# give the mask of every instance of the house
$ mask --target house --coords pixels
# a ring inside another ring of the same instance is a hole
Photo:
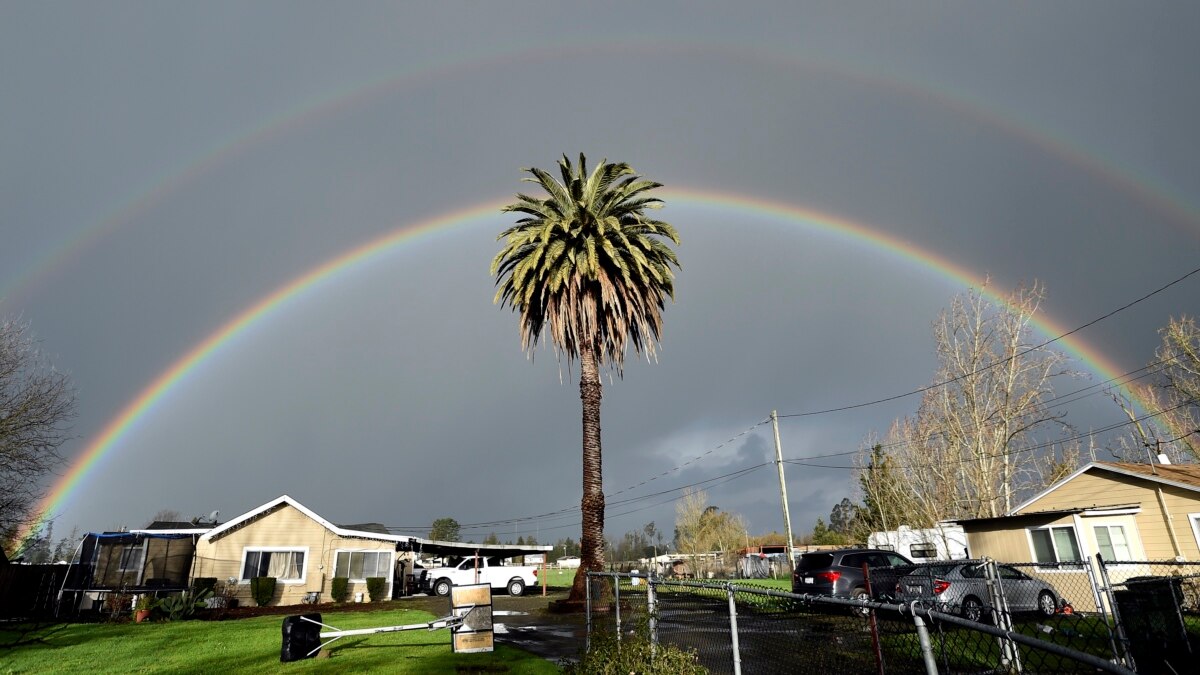
[[[197,543],[192,577],[232,581],[239,589],[237,596],[242,605],[251,602],[250,579],[267,575],[276,578],[276,592],[271,604],[284,605],[330,601],[331,578],[347,577],[350,600],[368,600],[367,578],[380,577],[386,579],[386,597],[395,598],[411,590],[407,581],[414,569],[416,554],[510,557],[551,551],[552,546],[498,545],[481,545],[463,542],[444,542],[392,533],[381,523],[338,525],[321,516],[288,495],[283,495],[204,533]]]
[[[1096,560],[1097,553],[1105,561],[1110,580],[1116,584],[1130,577],[1152,574],[1150,566],[1137,561],[1200,561],[1200,465],[1140,464],[1093,461],[1021,504],[1004,517],[960,519],[972,558],[988,557],[1004,562],[1039,562],[1042,577],[1057,576],[1056,585],[1065,590],[1078,583],[1069,577],[1086,574],[1088,564],[1092,574],[1100,573]],[[1089,609],[1079,603],[1087,599],[1073,597],[1077,609]]]
[[[238,596],[243,605],[251,602],[249,583],[253,577],[270,576],[278,579],[273,604],[286,605],[329,600],[329,579],[335,576],[348,577],[350,598],[366,599],[366,578],[383,576],[387,581],[387,594],[391,596],[399,543],[408,543],[408,537],[390,534],[382,525],[366,524],[343,526],[332,523],[287,495],[283,495],[207,532],[197,543],[193,579],[206,577],[232,581],[240,587]]]
[[[989,556],[998,560],[1051,562],[1092,558],[1099,552],[1105,560],[1200,560],[1200,465],[1179,465],[1091,462],[1020,505],[1007,516],[956,521],[964,528],[972,557]]]

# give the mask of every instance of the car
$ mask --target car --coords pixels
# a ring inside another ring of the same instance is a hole
[[[792,582],[792,593],[821,595],[845,598],[868,598],[867,581],[863,572],[864,563],[869,569],[913,565],[911,561],[896,552],[880,549],[841,549],[829,551],[819,551],[804,553],[798,559]],[[890,576],[888,581],[881,584],[872,579],[871,588],[874,599],[884,599],[894,586],[895,576]]]
[[[992,604],[987,586],[985,564],[976,560],[949,564],[924,566],[897,580],[895,592],[898,601],[924,600],[934,602],[971,621],[989,621],[992,614]],[[1008,565],[996,565],[997,576],[1010,612],[1035,612],[1048,617],[1057,613],[1062,597],[1051,584]]]

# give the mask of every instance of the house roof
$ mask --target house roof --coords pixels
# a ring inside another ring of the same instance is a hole
[[[227,533],[252,522],[265,515],[285,506],[290,506],[334,533],[344,537],[353,538],[361,538],[399,542],[409,538],[390,534],[385,530],[381,532],[352,529],[334,524],[289,496],[285,494],[237,517],[222,525],[209,530],[205,536],[205,540],[212,541]]]
[[[351,530],[365,532],[372,532],[386,535],[390,533],[385,525],[378,523],[365,523],[361,524],[341,524],[336,526],[346,530]]]
[[[1019,513],[1024,509],[1060,487],[1073,480],[1080,475],[1089,471],[1099,471],[1139,478],[1191,491],[1200,493],[1200,465],[1192,464],[1177,464],[1173,465],[1114,462],[1091,462],[1012,509],[1009,515]]]
[[[417,551],[438,554],[477,555],[508,557],[534,553],[544,553],[553,550],[553,546],[523,545],[483,545],[466,542],[448,542],[390,533],[384,524],[374,523],[343,526],[332,523],[288,495],[281,496],[208,531],[203,537],[210,542],[224,534],[250,523],[263,516],[285,506],[294,508],[332,532],[342,537],[369,539],[396,542],[399,549],[402,544]]]
[[[992,517],[986,517],[958,519],[953,522],[963,525],[975,525],[993,522],[1018,520],[1022,519],[1031,520],[1041,518],[1054,518],[1082,513],[1092,515],[1101,515],[1106,512],[1115,511],[1125,511],[1140,507],[1136,504],[1117,505],[1099,506],[1097,505],[1016,513]]]

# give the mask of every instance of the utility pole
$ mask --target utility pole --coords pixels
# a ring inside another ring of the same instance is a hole
[[[785,528],[785,535],[787,539],[787,549],[789,570],[793,575],[795,571],[795,557],[793,539],[783,466],[781,445],[777,411],[773,410],[771,416],[774,434],[777,470],[779,479]]]

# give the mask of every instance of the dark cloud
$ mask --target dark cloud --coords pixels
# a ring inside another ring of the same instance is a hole
[[[1200,249],[1200,163],[1195,148],[1194,7],[1047,6],[1035,15],[1001,6],[857,8],[793,5],[629,6],[622,12],[537,3],[378,7],[351,13],[313,5],[92,6],[20,6],[0,28],[0,87],[7,103],[0,124],[1,313],[22,313],[80,386],[79,438],[63,449],[74,459],[141,390],[213,331],[286,282],[385,232],[516,192],[525,165],[549,166],[562,151],[623,160],[667,186],[773,200],[855,221],[1006,287],[1038,279],[1048,286],[1047,316],[1068,329],[1103,315],[1193,268]],[[577,536],[580,436],[576,374],[548,349],[522,355],[514,315],[493,305],[487,268],[506,220],[500,214],[405,245],[295,299],[218,350],[143,416],[79,485],[59,516],[60,530],[139,524],[159,508],[234,515],[286,492],[334,520],[426,526],[436,517],[454,516],[473,534]],[[683,233],[677,303],[670,307],[658,363],[633,362],[604,392],[603,428],[612,535],[653,520],[669,533],[676,487],[697,484],[723,509],[744,514],[755,532],[783,529],[768,414],[809,412],[888,397],[926,385],[934,369],[929,324],[961,287],[925,260],[757,210],[676,200],[663,212]],[[1167,316],[1198,311],[1190,281],[1079,333],[1079,338],[1126,371],[1148,362]],[[841,413],[782,419],[781,436],[788,460],[845,452],[917,406],[912,398]],[[854,488],[845,456],[787,468],[794,527],[804,532]],[[1111,402],[1091,396],[1068,411],[1082,428],[1119,421]],[[102,232],[67,258],[48,257],[86,232]]]

